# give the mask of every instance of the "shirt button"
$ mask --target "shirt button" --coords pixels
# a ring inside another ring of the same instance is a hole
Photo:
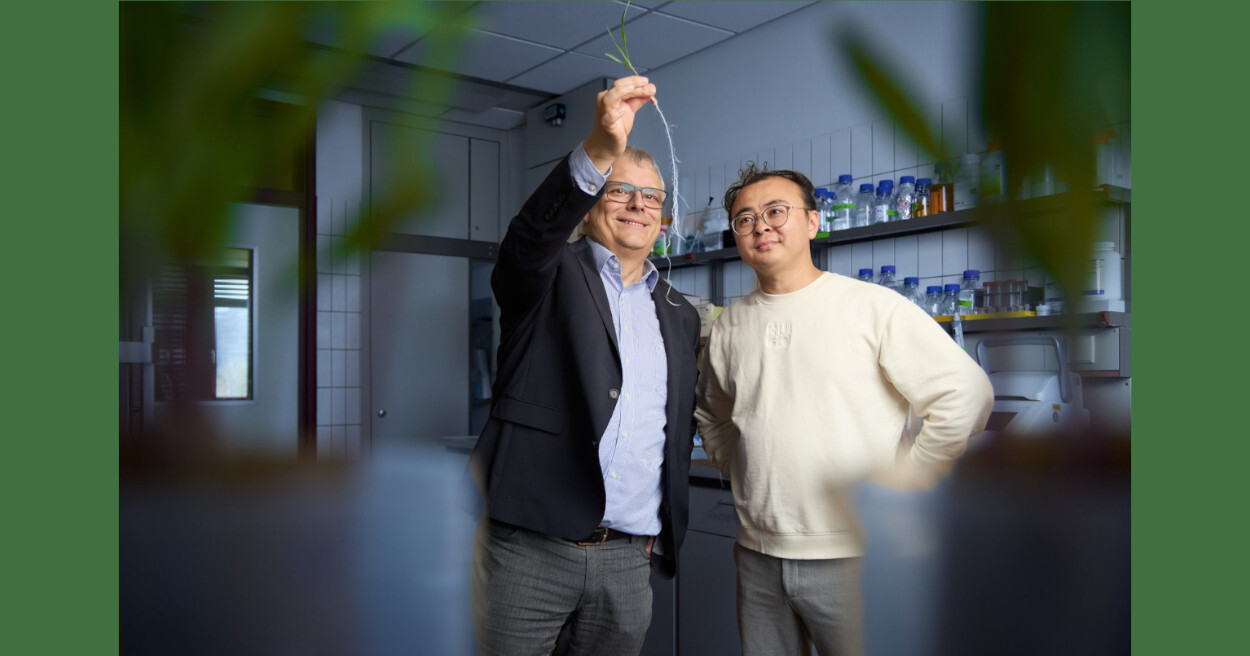
[[[597,189],[597,185],[593,184],[589,184],[588,186],[590,191],[596,191]]]
[[[614,471],[610,473],[610,477],[613,478],[617,478],[617,473]]]
[[[624,364],[628,365],[630,362],[631,361],[627,358],[625,359],[624,360]]]
[[[617,399],[619,395],[619,390],[612,388],[614,389],[610,389],[608,394],[611,399]]]
[[[623,324],[623,330],[627,330],[629,329],[629,325],[627,324]]]
[[[624,437],[628,437],[628,433],[626,431],[622,431],[621,436]]]
[[[624,397],[626,400],[630,400],[631,399],[631,395],[628,393],[627,392],[624,396]]]

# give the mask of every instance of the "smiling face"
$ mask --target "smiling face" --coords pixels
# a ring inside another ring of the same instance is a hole
[[[661,210],[644,207],[642,193],[634,193],[628,202],[622,203],[611,201],[601,197],[598,202],[583,219],[585,233],[611,251],[621,260],[638,261],[646,258],[653,248],[661,226]],[[632,157],[626,156],[615,159],[608,181],[622,182],[638,187],[663,188],[663,183],[657,171],[648,163],[635,161]]]
[[[814,238],[819,228],[818,211],[806,209],[801,186],[782,177],[768,177],[741,188],[729,213],[731,221],[742,213],[754,214],[757,218],[768,208],[779,204],[790,205],[789,218],[779,227],[768,226],[763,220],[756,220],[752,231],[745,235],[735,235],[737,249],[742,260],[759,273],[779,273],[789,269],[798,270],[813,267],[810,254],[810,240]]]

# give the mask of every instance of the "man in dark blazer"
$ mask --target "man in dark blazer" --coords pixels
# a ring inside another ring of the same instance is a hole
[[[500,309],[501,337],[491,413],[472,454],[469,468],[485,503],[474,546],[471,590],[479,654],[549,654],[562,630],[570,654],[639,654],[651,617],[650,571],[672,579],[687,523],[699,322],[695,309],[663,280],[647,258],[659,232],[665,189],[658,168],[649,154],[626,146],[635,115],[652,100],[656,89],[644,77],[627,77],[597,95],[595,123],[587,139],[555,167],[514,218],[502,243],[491,283]],[[567,239],[580,222],[587,237],[570,243]]]

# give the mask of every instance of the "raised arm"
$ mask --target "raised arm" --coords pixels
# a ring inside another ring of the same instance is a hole
[[[655,86],[642,77],[635,76],[618,80],[608,89],[597,94],[595,120],[590,133],[578,149],[560,162],[532,194],[512,221],[500,246],[500,253],[492,278],[492,286],[502,310],[530,308],[547,288],[554,277],[561,250],[577,224],[594,205],[614,159],[624,152],[636,113],[655,93]],[[591,164],[590,180],[580,179],[575,172]]]

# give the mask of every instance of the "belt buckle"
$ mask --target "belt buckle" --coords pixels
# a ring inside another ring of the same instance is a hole
[[[608,528],[601,526],[595,529],[591,536],[591,540],[585,541],[580,541],[576,543],[579,546],[600,546],[605,542],[608,536],[609,530]]]

